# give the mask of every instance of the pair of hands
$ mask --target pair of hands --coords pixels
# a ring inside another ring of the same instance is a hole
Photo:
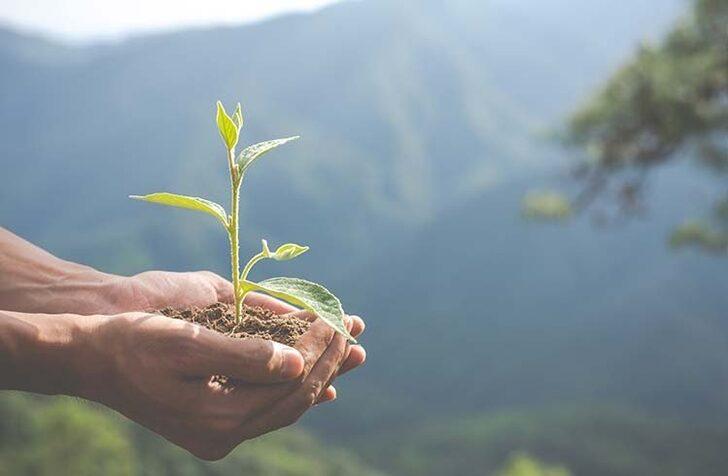
[[[97,330],[101,338],[93,339],[97,352],[113,355],[111,386],[107,379],[85,378],[89,382],[105,382],[100,386],[94,383],[82,391],[88,399],[99,401],[115,409],[203,459],[213,460],[222,458],[243,441],[294,423],[313,405],[336,398],[336,390],[331,384],[335,377],[364,363],[366,352],[359,346],[350,346],[345,339],[320,320],[314,321],[309,330],[292,349],[276,343],[259,339],[234,339],[186,322],[144,313],[125,313],[106,320]],[[174,302],[176,306],[201,306],[232,298],[230,283],[211,273],[177,273],[149,272],[129,279],[127,308],[151,307],[159,308]],[[313,316],[267,296],[251,293],[245,303],[266,307],[280,314],[294,313],[297,318],[312,320]],[[359,317],[349,316],[347,325],[354,337],[362,333],[365,324]],[[209,379],[211,375],[224,375],[234,380],[234,387],[222,387]]]
[[[302,414],[316,404],[337,398],[332,382],[338,376],[362,364],[366,357],[362,347],[350,345],[321,320],[316,320],[293,348],[260,339],[235,339],[193,324],[143,311],[171,306],[179,308],[201,306],[233,299],[230,282],[211,272],[177,273],[154,271],[130,277],[114,276],[59,259],[0,229],[0,310],[0,339],[0,356],[8,355],[6,368],[0,362],[0,387],[51,393],[64,393],[94,400],[116,410],[205,460],[221,459],[243,441],[294,423]],[[267,307],[275,312],[309,320],[316,317],[267,296],[251,293],[245,303]],[[355,337],[365,329],[362,319],[349,315],[347,325]],[[210,379],[214,374],[233,378],[234,386],[221,386]]]

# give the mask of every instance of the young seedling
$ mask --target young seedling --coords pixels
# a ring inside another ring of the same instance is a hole
[[[150,194],[142,196],[132,195],[131,198],[159,204],[204,212],[215,217],[222,225],[228,234],[230,243],[231,271],[234,294],[235,320],[238,325],[242,319],[242,305],[246,294],[252,291],[259,291],[283,300],[291,304],[313,312],[335,330],[355,342],[345,327],[343,310],[339,299],[321,285],[301,279],[282,277],[272,278],[256,283],[248,279],[249,274],[254,265],[263,259],[272,259],[278,261],[290,260],[306,252],[310,248],[291,243],[285,244],[272,251],[268,246],[266,240],[262,240],[262,250],[257,254],[240,270],[239,251],[239,207],[241,186],[246,172],[254,162],[268,152],[286,143],[300,138],[296,136],[262,142],[246,147],[236,157],[236,148],[244,122],[240,102],[231,117],[218,100],[216,120],[218,129],[226,149],[226,156],[230,175],[231,213],[228,215],[224,207],[216,203],[202,198],[186,196],[164,192]]]

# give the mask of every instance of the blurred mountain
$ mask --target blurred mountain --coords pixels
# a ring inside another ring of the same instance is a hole
[[[262,476],[376,476],[382,474],[362,465],[356,455],[331,445],[324,445],[309,434],[300,430],[288,430],[258,439],[235,450],[223,461],[211,463],[200,460],[149,431],[97,406],[69,398],[60,397],[52,398],[24,395],[14,392],[4,392],[0,398],[0,474],[4,476],[39,475],[59,475],[92,476],[96,475],[131,476],[155,475],[216,476],[239,474]]]
[[[384,445],[424,432],[382,466],[396,474],[418,474],[408,458],[451,450],[436,434],[450,417],[458,429],[472,416],[547,405],[625,405],[653,417],[704,421],[728,413],[728,296],[726,263],[707,256],[670,252],[662,239],[675,222],[705,208],[710,199],[708,177],[690,168],[665,169],[651,185],[652,210],[640,221],[609,229],[594,227],[585,216],[569,227],[533,225],[518,215],[523,191],[560,178],[564,155],[543,136],[643,41],[660,36],[686,7],[682,0],[591,1],[366,1],[342,3],[310,15],[292,15],[245,27],[194,30],[141,37],[121,43],[72,48],[0,29],[0,175],[0,223],[59,254],[118,272],[137,272],[150,267],[177,269],[208,268],[227,274],[227,241],[212,219],[130,202],[126,195],[165,190],[208,197],[224,204],[227,191],[225,162],[213,120],[214,100],[242,101],[246,115],[244,143],[300,133],[304,139],[273,153],[251,171],[243,193],[245,251],[256,249],[259,237],[312,244],[309,255],[286,267],[284,273],[311,275],[338,292],[349,310],[366,316],[369,362],[355,377],[336,384],[342,398],[308,423],[345,443],[380,438]],[[548,462],[563,463],[580,474],[649,474],[639,460],[625,470],[572,456],[589,450],[572,440],[562,454],[544,443],[554,422],[538,422],[538,445],[519,439],[519,446]],[[613,458],[638,459],[633,452],[613,449],[628,432],[651,435],[657,423],[616,418],[619,427],[599,427]],[[681,445],[693,435],[689,426],[676,426],[659,449],[640,438],[653,463],[662,448]],[[592,416],[560,429],[592,437]],[[469,442],[477,449],[494,441],[479,434]],[[707,432],[697,438],[722,442],[726,435]],[[483,467],[500,466],[505,455],[499,453]],[[266,274],[281,272],[276,263],[260,266]],[[376,463],[381,445],[368,455]],[[490,428],[487,415],[476,421]]]
[[[212,266],[225,271],[225,241],[212,222],[194,216],[141,206],[126,199],[127,194],[167,190],[225,200],[227,192],[226,168],[213,120],[214,100],[243,101],[247,118],[245,143],[298,133],[304,138],[251,171],[244,195],[245,235],[252,247],[261,234],[273,240],[312,242],[316,270],[334,278],[341,256],[363,263],[379,241],[438,215],[442,210],[530,168],[550,163],[556,154],[534,136],[602,76],[642,36],[645,26],[667,26],[676,14],[675,1],[657,11],[595,4],[618,15],[640,18],[605,58],[603,40],[615,32],[608,24],[584,32],[583,19],[573,12],[560,21],[543,21],[524,5],[481,2],[391,2],[372,0],[339,4],[311,15],[291,15],[254,25],[147,36],[119,43],[69,48],[7,30],[0,30],[0,134],[4,180],[0,195],[0,219],[9,227],[72,258],[84,258],[114,271],[133,272],[148,266],[183,268]]]
[[[643,221],[601,230],[583,219],[569,226],[533,224],[519,217],[519,199],[534,181],[525,179],[497,187],[424,227],[414,238],[392,246],[342,285],[344,302],[370,322],[365,341],[370,357],[360,379],[355,379],[340,406],[341,418],[356,421],[350,426],[372,430],[411,424],[438,412],[467,414],[479,410],[501,411],[513,408],[544,405],[616,403],[641,409],[650,414],[712,421],[728,413],[728,324],[726,320],[728,271],[723,260],[689,253],[676,254],[659,241],[675,217],[689,215],[709,199],[695,173],[683,167],[663,171],[651,186],[655,207]]]
[[[445,419],[383,434],[377,438],[360,442],[360,446],[370,459],[399,476],[432,476],[446,474],[473,476],[502,474],[497,470],[516,454],[527,455],[550,466],[565,467],[572,475],[607,476],[645,476],[724,475],[728,460],[723,449],[728,441],[728,431],[707,426],[686,425],[672,420],[650,418],[622,409],[606,407],[586,409],[573,408],[548,409],[481,415],[477,414],[459,419]],[[564,474],[523,472],[513,474]]]

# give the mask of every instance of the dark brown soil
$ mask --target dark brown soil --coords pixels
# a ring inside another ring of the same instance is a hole
[[[309,322],[293,317],[280,316],[267,309],[257,307],[243,306],[243,318],[241,324],[235,325],[234,306],[226,303],[216,303],[203,308],[176,309],[168,308],[160,309],[160,313],[168,317],[175,318],[202,325],[208,328],[236,338],[243,338],[256,337],[274,341],[290,346],[294,344],[298,339],[310,326]]]

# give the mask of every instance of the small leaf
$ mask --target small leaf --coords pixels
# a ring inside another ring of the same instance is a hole
[[[344,313],[340,300],[324,287],[318,284],[301,279],[280,277],[266,280],[256,284],[247,280],[243,284],[244,289],[260,291],[288,302],[313,312],[337,332],[343,335],[352,343],[357,343],[347,330],[344,321]]]
[[[239,133],[239,132],[243,126],[244,122],[241,105],[238,101],[237,106],[235,112],[232,117],[233,121],[236,125]]]
[[[247,147],[238,155],[237,162],[239,169],[243,172],[257,159],[266,153],[288,142],[298,139],[301,136],[294,136],[292,137],[272,140],[259,143]]]
[[[272,254],[270,250],[268,245],[267,240],[263,239],[261,240],[262,246],[262,252],[264,257],[266,258],[270,258]]]
[[[309,246],[302,246],[297,244],[291,243],[280,246],[274,253],[270,255],[270,259],[271,258],[278,261],[284,261],[293,259],[309,250]]]
[[[217,100],[217,113],[216,120],[219,132],[225,144],[229,150],[233,150],[238,141],[239,131],[237,126],[226,112],[221,102]]]
[[[228,224],[227,216],[224,208],[217,203],[196,197],[192,197],[164,192],[154,193],[142,196],[131,195],[130,198],[164,205],[200,211],[207,213],[215,217],[227,228]]]

